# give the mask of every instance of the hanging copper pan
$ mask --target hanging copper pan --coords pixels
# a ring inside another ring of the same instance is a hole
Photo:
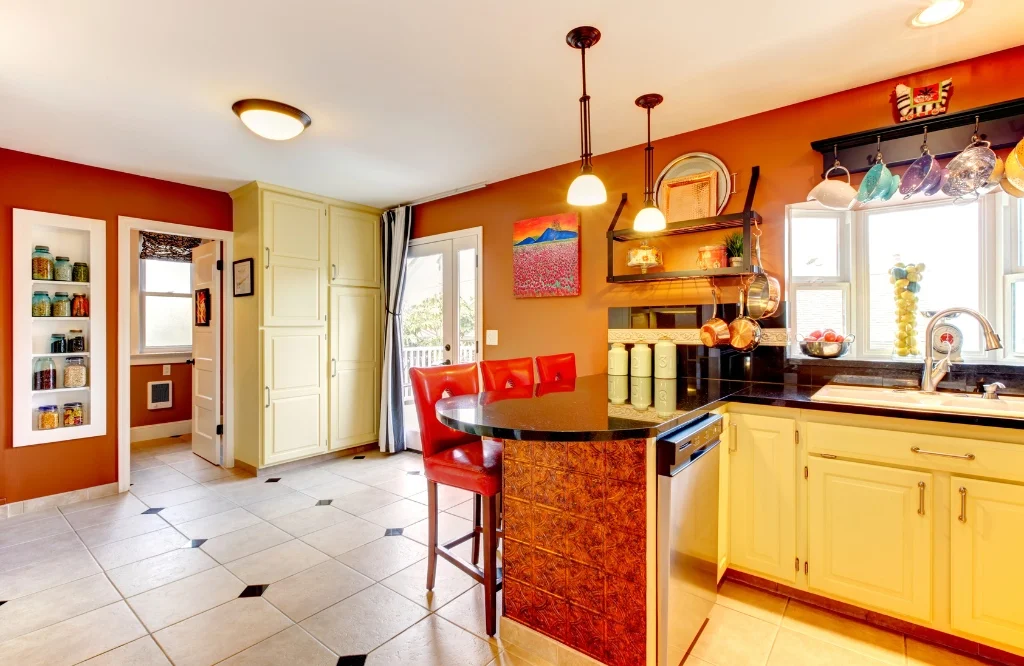
[[[781,302],[781,288],[777,279],[767,274],[761,265],[760,242],[760,233],[758,229],[755,238],[755,255],[756,263],[754,267],[754,274],[747,286],[747,309],[750,317],[757,320],[772,316],[777,312]]]
[[[710,347],[715,347],[728,344],[730,340],[730,336],[729,325],[722,319],[718,317],[718,309],[717,290],[713,284],[712,288],[714,307],[713,316],[706,321],[702,326],[700,330],[700,339],[703,345]]]
[[[739,293],[739,316],[729,324],[730,344],[736,350],[742,352],[751,352],[759,345],[762,335],[762,330],[760,326],[755,320],[744,314],[746,295],[744,290],[741,286]]]

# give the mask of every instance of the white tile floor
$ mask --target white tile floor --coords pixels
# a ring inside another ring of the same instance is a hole
[[[0,665],[121,664],[337,664],[339,656],[368,655],[366,664],[475,665],[529,663],[505,651],[500,639],[488,639],[483,628],[481,586],[442,560],[434,594],[425,591],[426,515],[422,458],[412,453],[389,456],[367,452],[362,459],[342,458],[261,478],[218,468],[193,455],[186,437],[133,445],[131,492],[46,510],[0,524]],[[443,498],[442,535],[469,527],[470,494],[446,489]],[[384,536],[387,528],[401,528],[404,534]]]

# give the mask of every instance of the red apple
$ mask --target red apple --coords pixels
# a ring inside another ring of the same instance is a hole
[[[845,341],[845,337],[842,335],[837,335],[835,341],[836,342],[841,343]]]
[[[833,342],[837,341],[837,334],[831,329],[827,329],[823,334],[822,339],[827,342]]]
[[[806,339],[810,341],[815,341],[819,340],[822,336],[822,332],[819,330],[815,330],[806,336]]]

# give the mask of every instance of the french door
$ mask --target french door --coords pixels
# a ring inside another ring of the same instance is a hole
[[[406,447],[420,451],[419,424],[408,373],[410,368],[477,362],[480,357],[481,290],[480,267],[481,230],[477,228],[461,232],[421,238],[411,241],[406,262],[405,286],[401,306],[404,420]]]

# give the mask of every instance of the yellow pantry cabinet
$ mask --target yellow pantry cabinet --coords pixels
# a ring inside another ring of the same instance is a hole
[[[260,183],[252,183],[232,193],[235,257],[253,260],[253,297],[235,297],[235,359],[236,460],[243,466],[256,469],[375,441],[379,398],[381,314],[380,283],[379,210]],[[332,280],[348,286],[331,287]]]

